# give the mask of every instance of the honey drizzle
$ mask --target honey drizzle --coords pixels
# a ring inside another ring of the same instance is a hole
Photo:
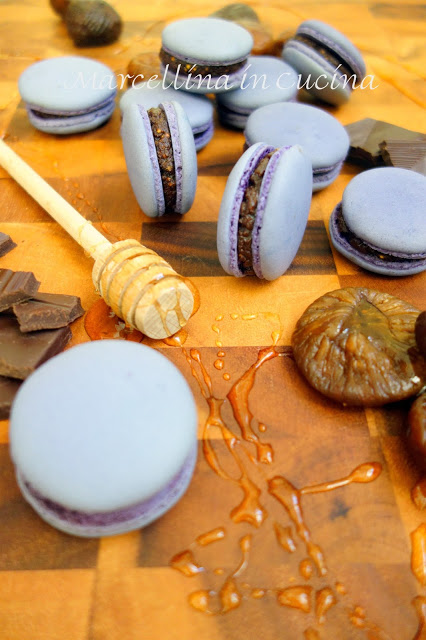
[[[296,549],[296,545],[292,533],[291,527],[283,527],[279,522],[274,522],[273,525],[277,541],[280,546],[286,551],[293,553]]]
[[[317,592],[315,599],[315,611],[318,623],[319,625],[324,624],[326,619],[325,615],[337,602],[337,600],[334,593],[330,587],[325,587]]]
[[[276,476],[268,481],[268,492],[279,501],[285,509],[296,528],[297,533],[306,546],[307,553],[312,559],[317,569],[318,573],[322,576],[326,575],[327,571],[323,554],[321,548],[312,541],[310,532],[305,523],[301,503],[301,492],[294,487],[287,479],[282,476]]]
[[[417,529],[410,534],[412,547],[411,560],[411,568],[413,573],[418,581],[422,586],[426,586],[426,524],[422,522]]]
[[[189,355],[182,346],[183,353],[209,407],[209,414],[203,429],[203,452],[206,460],[214,472],[224,479],[238,484],[244,493],[244,500],[231,511],[230,516],[234,523],[243,521],[259,527],[268,515],[259,502],[260,488],[250,479],[237,449],[244,446],[241,439],[226,426],[221,414],[224,399],[214,397],[211,379],[201,360],[201,353],[192,348]],[[310,559],[301,560],[299,568],[304,578],[310,579],[314,565],[320,576],[326,575],[327,571],[322,550],[312,541],[310,532],[305,523],[301,503],[302,495],[315,494],[333,490],[351,483],[364,483],[373,481],[381,474],[381,465],[376,462],[370,462],[358,466],[347,476],[338,480],[307,486],[299,490],[283,476],[276,476],[267,482],[268,492],[280,502],[295,526],[297,534],[304,543]],[[240,546],[243,556],[236,570],[227,577],[219,592],[202,590],[191,593],[187,599],[192,607],[209,615],[215,615],[233,610],[241,604],[242,598],[235,578],[247,568],[251,539],[249,534],[240,539]],[[272,333],[273,345],[259,352],[257,360],[237,382],[228,394],[243,412],[244,418],[240,424],[234,412],[234,416],[244,438],[244,427],[247,435],[247,419],[250,428],[253,416],[243,402],[247,403],[257,371],[263,363],[276,356],[291,356],[291,349],[276,353],[275,346],[282,331]],[[276,593],[279,603],[308,613],[311,609],[313,588],[308,585],[297,585],[282,589],[266,589],[245,584],[251,591],[251,598],[261,599],[268,593]],[[233,478],[224,470],[214,449],[210,430],[215,427],[219,429],[224,443],[235,462],[241,474],[238,478]],[[318,620],[323,623],[327,611],[338,602],[331,587],[326,587],[315,593],[315,610]],[[367,630],[371,639],[390,640],[378,627],[360,616],[356,607],[357,615],[352,612],[349,616],[351,623]],[[286,528],[274,521],[274,528],[278,543],[292,553],[295,544],[290,527]],[[202,544],[203,536],[213,534],[213,541],[223,538],[224,527],[219,527],[198,537],[195,542]],[[319,640],[319,633],[310,626],[304,633],[305,640]],[[347,592],[341,582],[335,582],[336,592],[343,595]],[[219,598],[220,608],[211,608],[212,597]],[[223,575],[223,569],[214,569],[215,575]],[[201,377],[193,364],[194,360],[198,365]],[[218,352],[217,357],[224,357],[224,352]],[[231,313],[231,318],[236,319],[239,315]],[[238,395],[241,388],[242,401]],[[245,438],[249,442],[254,442],[249,438]],[[253,463],[253,458],[248,456]]]
[[[182,573],[188,577],[192,577],[205,570],[204,568],[197,564],[194,558],[193,554],[191,550],[184,550],[173,557],[170,562],[170,566],[174,569]]]
[[[426,597],[422,596],[417,596],[413,599],[412,603],[416,611],[418,618],[419,624],[417,632],[413,640],[425,640],[426,636]]]
[[[382,470],[382,465],[377,462],[372,462],[370,463],[365,463],[357,467],[347,476],[341,479],[334,481],[327,482],[305,487],[300,490],[300,494],[304,495],[328,492],[352,483],[367,483],[375,480],[380,474]]]
[[[196,539],[196,543],[201,546],[205,546],[211,544],[220,540],[224,539],[226,533],[224,527],[218,527],[204,534],[200,534]]]
[[[243,439],[246,441],[254,444],[256,448],[257,460],[263,463],[270,464],[273,460],[273,451],[270,444],[261,442],[258,436],[253,430],[252,426],[253,415],[249,409],[248,400],[255,381],[255,376],[258,369],[266,362],[277,356],[277,353],[273,347],[269,347],[259,351],[257,360],[243,375],[233,386],[227,396],[231,404],[234,417],[240,428]]]

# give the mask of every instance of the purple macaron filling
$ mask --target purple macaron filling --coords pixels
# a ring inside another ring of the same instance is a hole
[[[354,256],[358,256],[370,264],[382,268],[387,268],[402,272],[406,269],[426,267],[426,253],[409,253],[394,251],[387,251],[365,241],[354,234],[348,226],[344,218],[342,208],[342,203],[339,203],[332,213],[330,220],[330,232],[335,243],[339,246],[347,253]]]
[[[175,171],[176,192],[175,213],[182,213],[182,199],[183,195],[182,184],[183,167],[179,128],[178,127],[176,114],[174,106],[170,103],[159,104],[160,107],[164,109],[168,123],[172,142]]]
[[[240,277],[244,275],[239,266],[238,251],[238,232],[240,211],[244,196],[249,184],[250,178],[255,169],[263,158],[275,149],[271,146],[264,145],[259,147],[255,153],[251,156],[242,174],[237,188],[235,194],[230,220],[230,260],[229,264],[233,275]]]
[[[18,472],[19,481],[39,511],[46,513],[65,524],[77,527],[87,528],[98,527],[102,529],[136,520],[150,522],[173,505],[189,481],[194,467],[196,456],[196,447],[187,458],[179,471],[165,487],[149,498],[138,503],[125,508],[107,512],[85,512],[67,508],[45,497],[39,492]]]

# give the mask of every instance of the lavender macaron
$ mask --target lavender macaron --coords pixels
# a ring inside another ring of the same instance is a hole
[[[161,81],[157,81],[156,85],[150,82],[141,82],[130,88],[123,94],[120,100],[120,107],[122,114],[129,104],[139,104],[143,106],[147,109],[154,107],[158,107],[162,102],[169,101],[176,101],[182,106],[187,116],[193,132],[196,151],[198,151],[205,147],[212,138],[214,133],[213,114],[213,103],[205,96],[192,94],[188,92],[175,90],[172,86],[169,86]]]
[[[366,72],[365,63],[360,52],[346,36],[331,26],[318,20],[308,20],[301,23],[298,28],[295,36],[287,41],[282,52],[283,59],[291,65],[300,73],[304,86],[309,93],[324,101],[334,105],[339,105],[344,103],[349,99],[354,86],[362,81]]]
[[[425,214],[426,192],[426,177],[410,170],[391,167],[382,167],[366,171],[353,178],[344,191],[342,201],[333,211],[329,224],[331,241],[335,248],[352,262],[374,273],[392,276],[404,276],[418,273],[426,270],[426,231]]]
[[[336,118],[318,108],[303,104],[285,102],[267,105],[256,110],[248,117],[245,132],[246,145],[262,142],[278,147],[298,144],[302,147],[312,163],[313,175],[313,191],[317,191],[330,185],[337,178],[349,148],[349,138],[345,129]]]
[[[149,109],[137,104],[129,104],[124,112],[121,127],[121,135],[128,173],[133,190],[139,205],[145,214],[151,217],[161,216],[166,213],[184,214],[191,208],[194,199],[197,179],[197,160],[193,133],[187,117],[181,105],[176,102],[165,102],[156,107]]]
[[[18,483],[24,497],[40,516],[51,525],[67,533],[84,537],[95,537],[119,534],[145,526],[162,515],[178,501],[186,490],[191,479],[197,456],[197,414],[194,399],[185,378],[170,361],[156,350],[140,344],[121,340],[102,340],[77,346],[48,361],[26,380],[19,390],[12,407],[10,427],[10,446]]]
[[[211,18],[192,18],[175,21],[166,26],[162,34],[162,47],[160,53],[163,74],[167,80],[175,83],[175,88],[201,93],[217,93],[226,91],[237,87],[244,72],[248,56],[253,46],[253,38],[247,30],[235,23],[222,19],[210,17]]]
[[[256,109],[269,104],[294,100],[298,89],[298,76],[295,70],[283,61],[277,58],[269,56],[253,56],[248,58],[246,70],[238,88],[232,91],[222,93],[217,95],[217,102],[219,118],[224,125],[244,129],[249,115]]]
[[[217,233],[217,244],[219,260],[224,270],[229,274],[238,277],[252,275],[269,280],[273,280],[282,275],[290,265],[296,254],[302,239],[307,223],[312,194],[312,169],[310,159],[298,145],[276,149],[272,146],[261,143],[257,143],[250,147],[241,157],[232,170],[227,182],[219,213]]]
[[[115,73],[105,65],[88,58],[77,56],[65,56],[43,60],[30,65],[21,75],[18,82],[18,88],[26,107],[30,123],[42,132],[59,135],[65,135],[79,133],[94,129],[105,123],[111,116],[115,107],[115,98],[117,90]]]

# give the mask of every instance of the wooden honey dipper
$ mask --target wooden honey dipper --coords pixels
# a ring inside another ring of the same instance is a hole
[[[175,272],[171,266],[155,252],[145,247],[136,240],[124,240],[112,244],[82,216],[13,151],[0,139],[0,165],[52,216],[95,261],[92,273],[92,278],[96,289],[117,316],[121,318],[131,327],[154,339],[161,339],[171,336],[184,326],[191,315],[194,305],[193,294],[181,276]]]

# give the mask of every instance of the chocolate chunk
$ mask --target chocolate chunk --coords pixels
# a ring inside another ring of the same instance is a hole
[[[12,402],[19,388],[22,383],[18,380],[2,376],[0,376],[0,420],[8,419]]]
[[[173,148],[167,118],[163,108],[159,107],[155,107],[148,110],[148,114],[154,139],[160,170],[165,201],[165,211],[168,213],[174,212],[176,203],[176,181]]]
[[[379,144],[381,155],[385,165],[408,169],[422,174],[426,176],[426,140],[415,140],[408,142],[401,140],[395,140],[391,139],[382,142]]]
[[[0,375],[13,378],[26,379],[38,366],[64,349],[73,334],[68,326],[59,329],[38,331],[24,334],[20,331],[18,322],[15,318],[8,316],[0,316]]]
[[[260,22],[259,16],[253,8],[244,3],[233,3],[224,6],[212,13],[210,16],[235,22],[239,22],[243,20],[253,22]]]
[[[45,329],[53,329],[66,326],[84,313],[80,299],[76,296],[60,294],[46,294],[42,293],[34,296],[31,300],[13,305],[13,310],[18,320],[21,332],[27,332]]]
[[[0,256],[6,255],[7,253],[17,246],[10,237],[10,236],[1,232],[0,233]]]
[[[0,269],[0,311],[7,309],[16,303],[27,300],[33,297],[38,290],[40,283],[35,278],[33,272],[14,272],[8,269]]]
[[[360,162],[368,167],[380,166],[383,165],[383,159],[381,154],[380,143],[389,140],[396,140],[408,142],[417,141],[426,141],[426,135],[413,131],[383,121],[379,121],[369,118],[367,118],[347,125],[346,124],[345,128],[350,138],[350,148],[346,160]]]

